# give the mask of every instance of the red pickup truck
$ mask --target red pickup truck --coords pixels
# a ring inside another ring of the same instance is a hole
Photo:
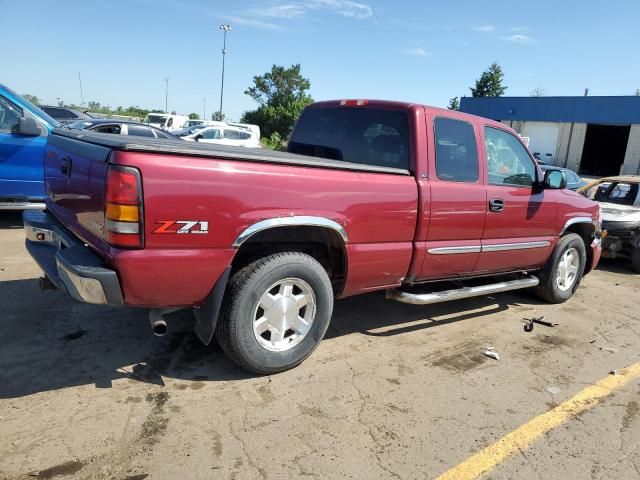
[[[196,333],[206,345],[215,334],[224,351],[239,365],[256,373],[273,373],[297,366],[317,347],[329,326],[334,299],[384,289],[389,299],[419,305],[531,287],[548,302],[565,302],[600,259],[600,210],[596,203],[565,188],[564,174],[554,169],[543,174],[517,134],[504,124],[466,114],[414,104],[382,101],[345,100],[316,103],[305,109],[290,138],[287,153],[111,135],[58,129],[49,138],[44,162],[48,212],[24,212],[27,248],[44,272],[42,287],[59,287],[81,302],[148,307],[154,332],[159,335],[168,330],[162,315],[177,308],[194,308]]]

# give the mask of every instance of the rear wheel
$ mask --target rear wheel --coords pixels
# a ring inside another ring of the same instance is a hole
[[[586,262],[586,248],[583,240],[578,234],[567,234],[561,238],[547,264],[540,275],[540,284],[535,289],[537,295],[551,303],[561,303],[567,301],[573,294],[577,288],[583,275]]]
[[[631,266],[633,271],[637,273],[640,273],[640,247],[637,247],[632,250],[631,255]]]
[[[264,257],[239,270],[230,281],[220,318],[216,330],[216,336],[220,345],[228,356],[241,367],[252,372],[262,374],[276,373],[295,367],[310,355],[322,339],[329,325],[333,307],[333,292],[330,280],[324,268],[311,256],[297,252],[283,252]]]

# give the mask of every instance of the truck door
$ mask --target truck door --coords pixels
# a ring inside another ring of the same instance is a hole
[[[10,199],[14,201],[23,201],[41,199],[45,197],[43,172],[44,152],[48,130],[39,120],[4,96],[0,95],[0,203],[4,199]],[[26,136],[14,133],[22,116],[33,118],[41,129],[41,134],[37,136]]]
[[[468,275],[473,272],[479,257],[486,214],[486,194],[484,182],[484,170],[479,160],[476,126],[466,120],[446,117],[435,117],[432,122],[428,122],[429,153],[430,219],[426,244],[426,254],[418,280],[426,280]]]
[[[482,251],[475,273],[502,272],[540,266],[544,264],[557,237],[556,229],[557,203],[552,192],[539,189],[535,186],[540,173],[528,151],[517,137],[509,131],[496,127],[484,126],[484,146],[487,162],[487,206],[486,221],[482,243]]]

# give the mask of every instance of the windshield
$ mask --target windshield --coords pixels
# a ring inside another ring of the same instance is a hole
[[[151,123],[163,125],[167,118],[166,116],[162,115],[157,115],[149,114],[146,119],[145,122],[147,123]]]
[[[18,99],[25,105],[28,106],[28,109],[37,116],[55,128],[59,127],[60,123],[54,119],[40,108],[32,103],[26,100],[26,99],[9,88],[5,86],[2,86],[5,90]]]
[[[406,111],[388,109],[332,107],[334,108],[310,108],[305,110],[297,124],[288,145],[288,152],[305,155],[372,165],[409,169],[409,124]]]
[[[639,185],[638,183],[628,182],[617,182],[605,182],[595,185],[583,193],[585,196],[598,202],[613,203],[621,205],[633,206],[638,197]]]

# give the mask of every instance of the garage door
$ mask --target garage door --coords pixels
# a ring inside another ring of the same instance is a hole
[[[536,154],[543,161],[548,164],[556,164],[555,159],[556,150],[558,139],[559,128],[558,124],[543,122],[526,122],[523,129],[522,136],[530,137],[529,147],[532,153]]]

